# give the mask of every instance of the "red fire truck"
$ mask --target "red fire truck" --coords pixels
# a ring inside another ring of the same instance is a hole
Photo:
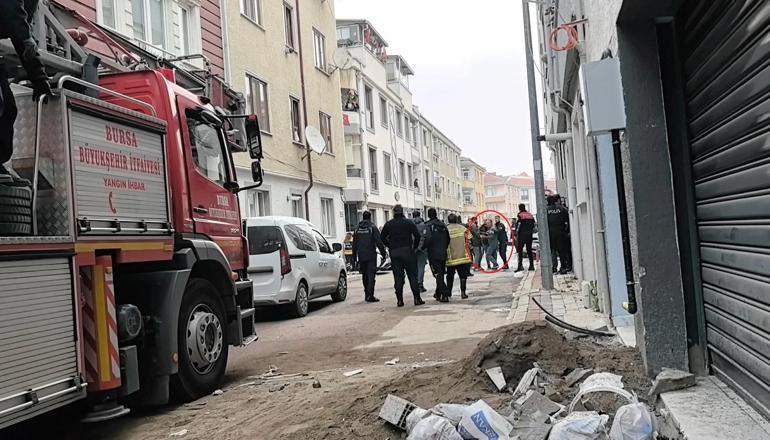
[[[13,91],[19,107],[11,166],[32,185],[0,185],[0,226],[17,233],[0,239],[0,428],[86,398],[95,409],[87,418],[100,421],[127,413],[124,404],[161,405],[173,397],[186,401],[211,392],[219,386],[226,368],[229,346],[245,345],[255,339],[251,283],[246,276],[247,243],[242,230],[232,149],[250,152],[255,183],[261,181],[259,128],[255,117],[229,116],[208,101],[176,84],[174,70],[151,69],[99,75],[97,81],[80,79],[96,70],[84,67],[81,77],[59,74],[53,96],[34,102],[29,88],[14,86]],[[71,60],[46,63],[52,75],[58,65],[79,66]],[[57,60],[49,51],[44,60]]]

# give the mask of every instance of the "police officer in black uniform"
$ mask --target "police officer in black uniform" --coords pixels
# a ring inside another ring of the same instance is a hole
[[[569,217],[567,209],[560,203],[561,197],[558,195],[549,195],[547,199],[548,204],[547,209],[547,215],[552,256],[552,269],[554,273],[558,272],[564,274],[571,270],[571,259],[570,250],[568,245],[569,235]],[[561,270],[558,269],[557,258],[561,265]]]
[[[403,205],[394,205],[393,211],[394,217],[384,225],[382,232],[382,240],[390,251],[391,262],[394,279],[394,286],[398,307],[404,307],[403,290],[406,275],[413,295],[415,307],[425,304],[421,297],[417,277],[417,260],[415,252],[420,244],[421,236],[414,222],[404,217]]]
[[[32,83],[34,100],[42,95],[51,93],[50,85],[38,52],[36,40],[32,37],[31,23],[38,4],[38,0],[0,0],[0,39],[10,39],[15,50],[20,59],[28,80]],[[13,127],[17,114],[16,104],[8,82],[8,74],[3,67],[2,59],[0,57],[0,174],[8,174],[7,170],[1,165],[11,159],[13,151]]]
[[[379,302],[379,299],[374,296],[374,291],[377,267],[377,249],[379,249],[381,256],[385,261],[387,253],[384,245],[381,239],[379,230],[371,221],[371,212],[363,211],[363,219],[359,224],[354,232],[352,246],[352,255],[353,265],[358,263],[363,283],[366,302]]]

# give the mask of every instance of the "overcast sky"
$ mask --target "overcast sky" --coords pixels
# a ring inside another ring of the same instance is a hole
[[[490,0],[477,4],[459,0],[335,0],[337,18],[368,19],[390,46],[386,52],[403,56],[416,73],[411,82],[411,88],[421,112],[460,147],[465,155],[492,171],[504,174],[532,172],[532,162],[526,73],[525,69],[521,2],[508,0]],[[544,153],[544,162],[550,165],[550,157]]]

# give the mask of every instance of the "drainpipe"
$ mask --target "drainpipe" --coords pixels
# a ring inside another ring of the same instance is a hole
[[[301,17],[299,1],[297,1],[295,7],[297,18],[297,36],[299,55],[301,86],[303,117],[305,129],[308,125],[307,103],[305,83],[304,64],[303,58],[304,54],[302,46],[301,28]],[[309,194],[314,185],[314,179],[312,165],[312,160],[311,151],[306,139],[305,138],[306,150],[306,156],[308,168],[308,174],[309,184],[304,193],[305,211],[305,219],[309,221],[310,219],[309,198]]]
[[[631,250],[630,237],[625,187],[620,135],[618,130],[612,130],[612,141],[615,163],[616,180],[618,196],[623,247],[626,277],[627,295],[628,301],[624,308],[632,315],[637,312],[637,305],[635,287],[636,283],[635,278]]]

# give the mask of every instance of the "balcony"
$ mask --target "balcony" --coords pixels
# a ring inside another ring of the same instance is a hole
[[[343,118],[344,134],[357,136],[362,133],[361,114],[356,111],[343,111]]]

